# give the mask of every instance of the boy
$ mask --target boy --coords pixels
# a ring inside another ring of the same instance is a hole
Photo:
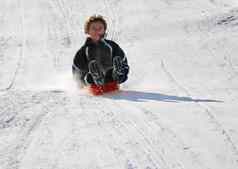
[[[85,32],[88,36],[85,43],[79,50],[74,57],[72,69],[75,79],[80,82],[80,84],[84,86],[88,86],[90,91],[95,95],[99,95],[101,94],[119,89],[119,85],[127,80],[127,76],[129,72],[129,67],[124,53],[122,49],[113,41],[105,39],[107,24],[105,20],[102,16],[97,15],[93,15],[86,21],[84,29]]]

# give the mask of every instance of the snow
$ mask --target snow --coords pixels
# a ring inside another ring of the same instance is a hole
[[[182,0],[176,1],[168,0],[148,1],[104,0],[100,1],[92,0],[33,0],[29,1],[17,0],[0,1],[0,169],[111,169],[238,169],[238,56],[238,0]],[[121,86],[122,90],[117,93],[94,97],[79,89],[74,82],[71,73],[71,66],[74,55],[85,40],[83,25],[86,18],[95,13],[103,14],[108,22],[108,38],[116,41],[126,52],[131,69],[128,81]]]

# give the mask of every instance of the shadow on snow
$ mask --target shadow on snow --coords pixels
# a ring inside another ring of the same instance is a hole
[[[172,102],[216,102],[220,103],[224,101],[205,99],[195,99],[191,97],[185,97],[179,96],[169,95],[158,93],[147,92],[137,91],[122,91],[120,92],[115,94],[109,95],[111,94],[104,96],[106,97],[117,100],[127,100],[137,102],[155,101]]]

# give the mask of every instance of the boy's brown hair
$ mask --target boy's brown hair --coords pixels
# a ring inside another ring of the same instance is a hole
[[[99,22],[98,21],[102,23],[104,26],[105,32],[107,28],[107,24],[106,21],[103,16],[99,15],[93,15],[89,17],[86,21],[84,27],[84,32],[87,34],[89,30],[91,23],[95,22]]]

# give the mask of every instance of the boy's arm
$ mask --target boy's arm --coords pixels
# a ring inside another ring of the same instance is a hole
[[[120,83],[122,83],[126,81],[128,77],[129,69],[129,67],[127,59],[124,52],[120,47],[119,45],[114,42],[113,45],[114,46],[113,49],[113,65],[114,69],[113,73],[114,79],[115,79]]]
[[[126,76],[129,72],[129,67],[127,59],[125,55],[125,53],[120,47],[118,44],[114,43],[114,47],[115,45],[113,53],[113,58],[116,58],[118,55],[120,58],[122,63],[125,70],[125,72]]]
[[[76,79],[81,81],[84,84],[86,84],[85,79],[86,74],[87,76],[88,70],[88,62],[86,58],[85,52],[85,48],[83,46],[76,54],[74,58],[72,68],[73,74]]]

